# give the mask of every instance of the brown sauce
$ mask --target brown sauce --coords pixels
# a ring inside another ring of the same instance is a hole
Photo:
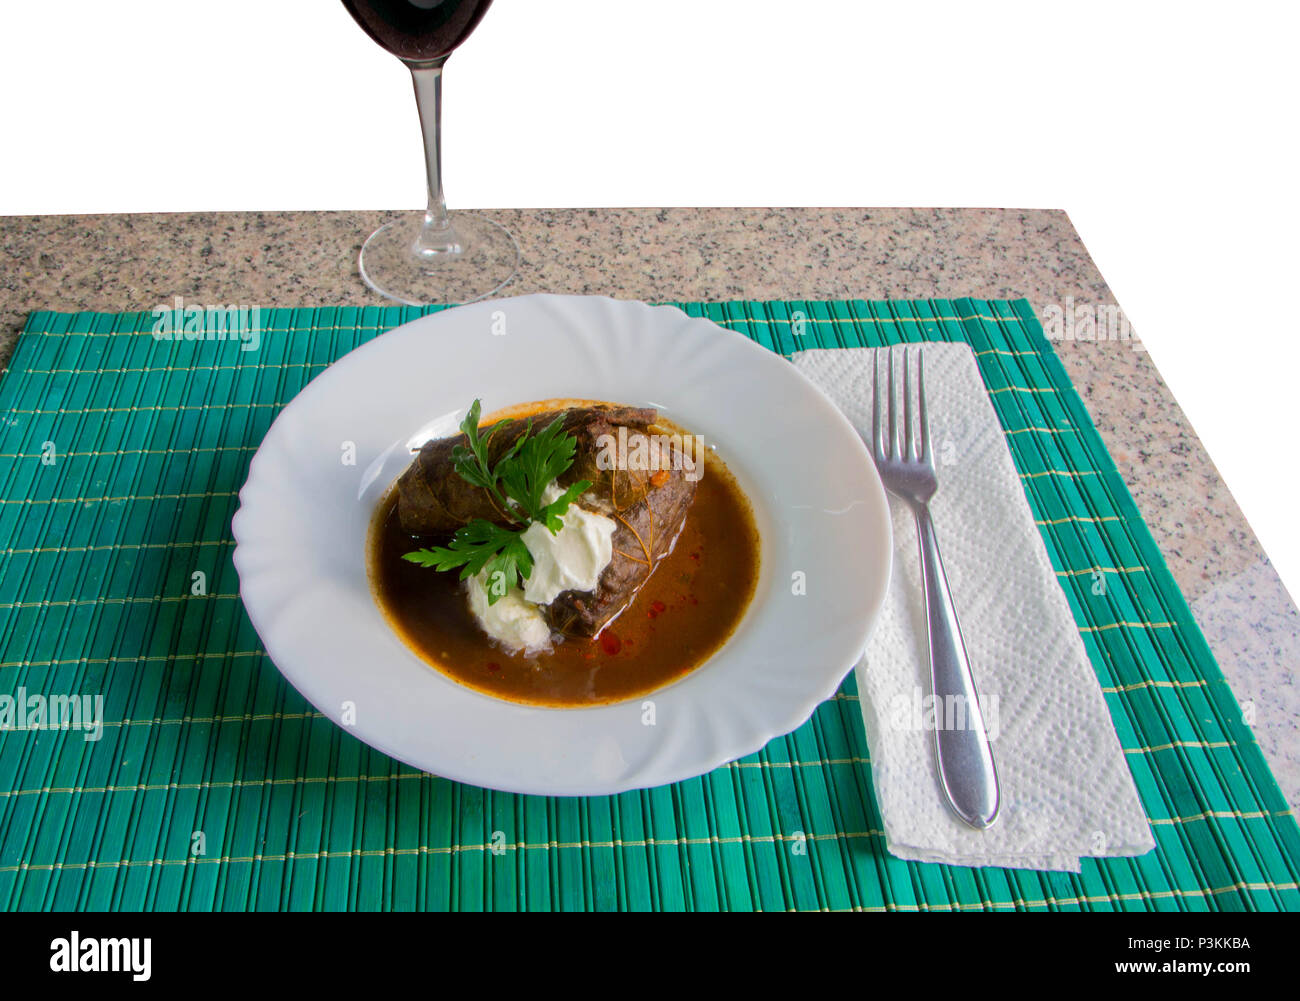
[[[427,543],[405,534],[397,520],[395,491],[383,500],[372,524],[368,546],[371,583],[377,602],[398,634],[426,662],[462,684],[510,701],[551,706],[596,705],[631,699],[667,685],[700,666],[724,644],[741,620],[753,596],[759,572],[759,538],[747,499],[726,466],[710,452],[694,499],[673,551],[663,559],[628,607],[594,640],[566,637],[551,652],[531,655],[506,652],[483,632],[470,613],[458,572],[440,572],[403,561],[402,555]]]

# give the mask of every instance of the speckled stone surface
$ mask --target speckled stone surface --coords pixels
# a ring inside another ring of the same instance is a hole
[[[1193,604],[1194,616],[1211,641],[1220,665],[1242,704],[1242,716],[1252,727],[1278,782],[1294,809],[1300,789],[1300,742],[1295,739],[1300,726],[1300,691],[1294,671],[1300,660],[1300,617],[1276,574],[1268,563],[1255,564],[1236,577],[1219,583]],[[1238,686],[1233,678],[1257,678],[1254,687]]]
[[[667,209],[504,210],[487,213],[515,233],[523,258],[520,273],[503,295],[545,291],[663,300],[975,297],[1028,299],[1042,318],[1048,305],[1114,305],[1114,298],[1064,211],[1008,209]],[[196,302],[281,306],[385,304],[358,277],[356,259],[363,238],[394,213],[330,212],[19,217],[0,218],[0,362],[5,364],[28,312],[35,309],[145,310],[179,295]],[[1239,615],[1206,614],[1201,623],[1239,698],[1270,706],[1254,723],[1292,806],[1300,802],[1300,779],[1285,766],[1300,744],[1300,708],[1293,677],[1294,657],[1250,657],[1252,634],[1265,629],[1296,635],[1295,609],[1237,506],[1149,358],[1126,342],[1061,341],[1056,347],[1189,603],[1224,588],[1237,588]]]

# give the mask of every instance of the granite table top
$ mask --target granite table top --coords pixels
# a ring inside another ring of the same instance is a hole
[[[945,297],[1028,298],[1041,320],[1051,308],[1119,305],[1064,211],[1019,209],[612,208],[504,210],[487,213],[515,233],[522,253],[521,271],[502,295],[546,292],[607,295],[648,300],[907,298]],[[1300,659],[1300,616],[1241,512],[1150,358],[1130,341],[1059,340],[1054,344],[1238,698],[1249,707],[1256,735],[1293,810],[1300,801],[1300,693],[1292,668]],[[361,283],[355,261],[363,238],[394,212],[255,212],[0,217],[0,366],[7,365],[16,338],[30,310],[146,310],[179,296],[191,301],[284,306],[389,304]]]

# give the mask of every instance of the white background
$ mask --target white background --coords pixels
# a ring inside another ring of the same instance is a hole
[[[1086,3],[925,0],[895,3],[818,0],[500,0],[447,69],[446,184],[452,207],[663,205],[1015,206],[1065,208],[1293,593],[1300,593],[1300,529],[1296,527],[1293,417],[1297,364],[1296,246],[1300,225],[1295,186],[1300,4],[1244,0],[1229,4],[1096,0]],[[422,204],[424,175],[408,75],[330,0],[228,0],[220,4],[147,0],[7,4],[0,15],[0,213],[385,208]]]

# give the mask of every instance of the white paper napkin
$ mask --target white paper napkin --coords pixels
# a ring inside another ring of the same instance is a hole
[[[940,789],[930,727],[928,651],[914,520],[906,506],[891,496],[895,564],[886,600],[856,674],[876,793],[890,853],[908,859],[966,865],[1079,871],[1081,856],[1134,856],[1154,848],[1154,841],[1095,674],[1050,561],[971,350],[966,344],[924,344],[927,399],[940,485],[931,510],[990,735],[1001,787],[1001,812],[988,831],[970,829],[949,812]],[[808,350],[793,356],[795,366],[821,388],[870,442],[873,349]]]

